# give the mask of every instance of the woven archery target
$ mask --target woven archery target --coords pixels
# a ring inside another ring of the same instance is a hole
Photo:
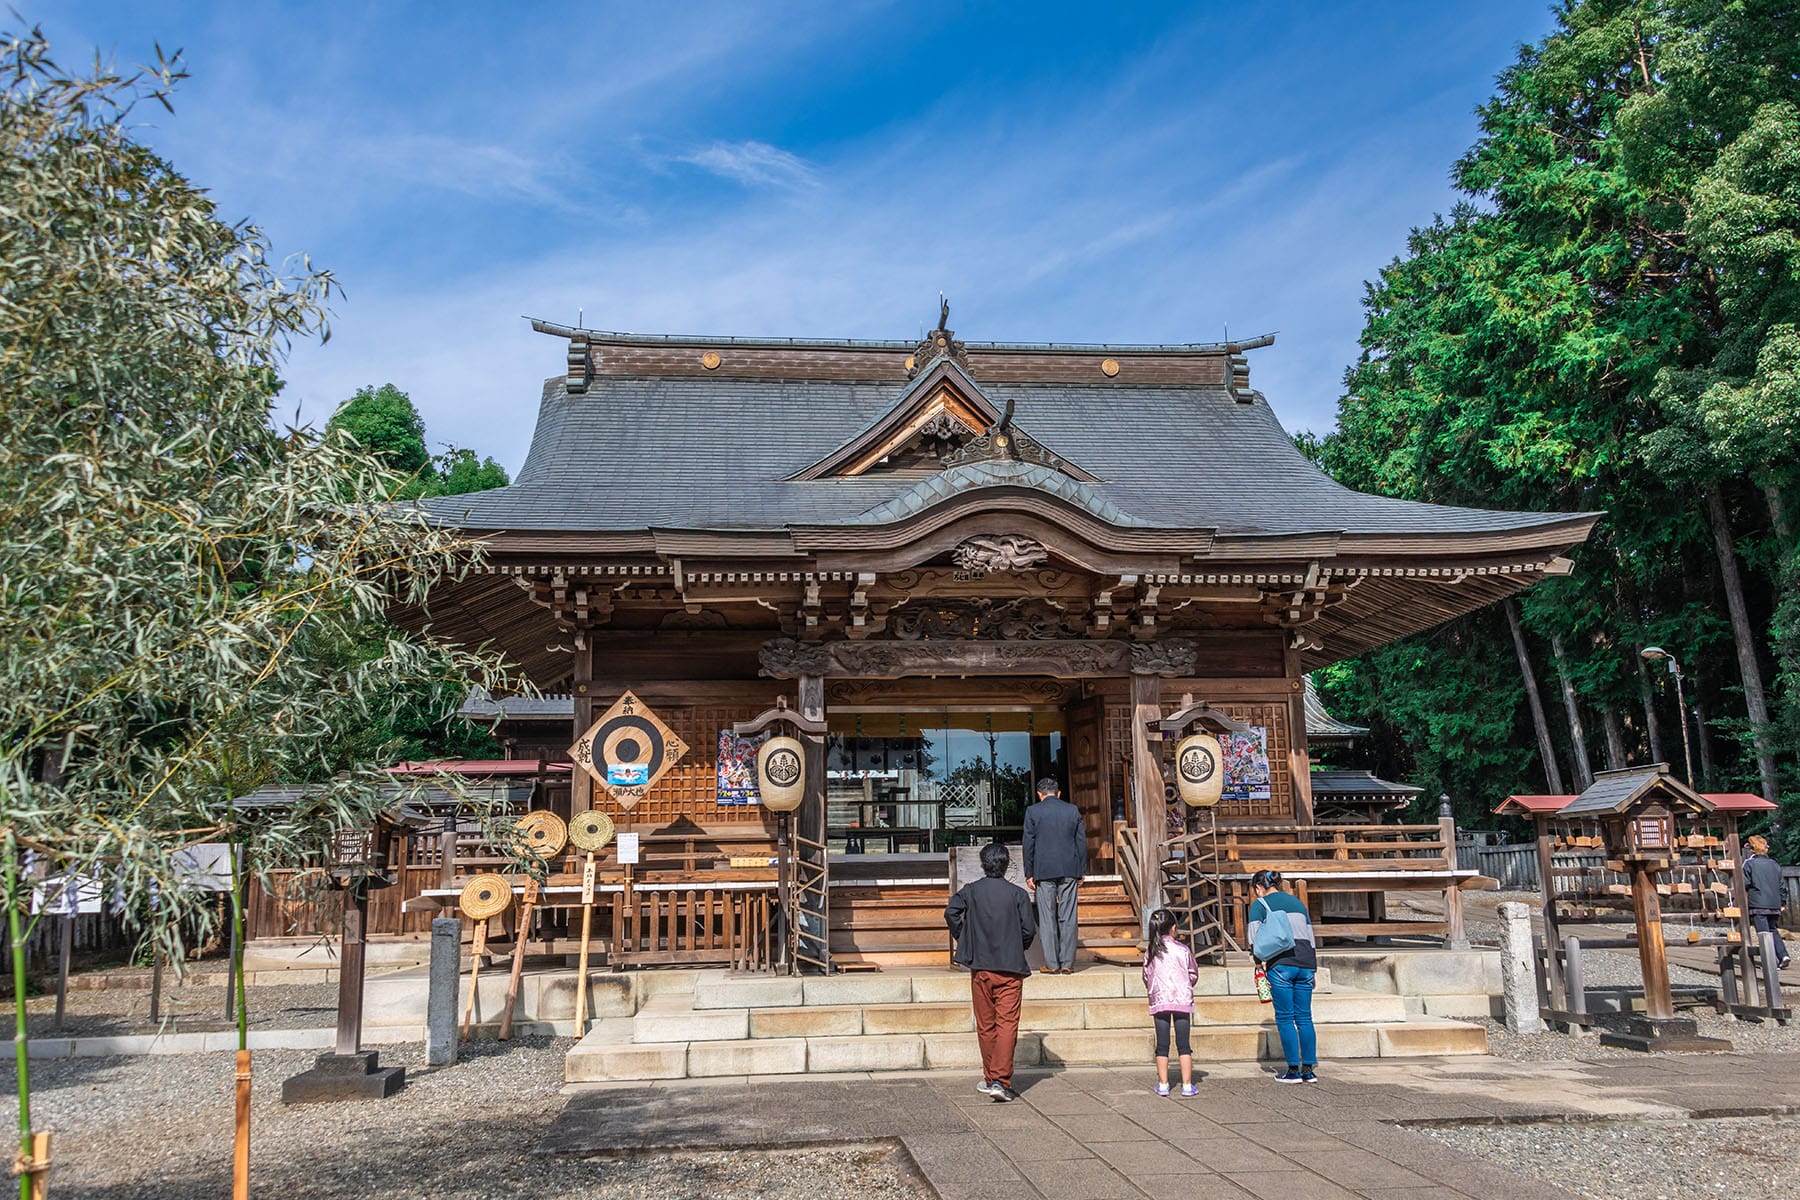
[[[567,827],[560,817],[548,810],[535,810],[528,813],[515,824],[515,848],[528,851],[540,859],[550,857],[563,849],[568,839]]]
[[[686,744],[632,693],[626,692],[569,748],[572,760],[590,774],[615,802],[629,811],[687,752]]]
[[[576,815],[569,825],[569,839],[580,850],[591,853],[603,849],[611,840],[614,834],[614,822],[606,814],[591,810]]]
[[[465,885],[459,896],[459,907],[462,913],[474,920],[484,920],[504,912],[512,903],[513,893],[509,882],[504,876],[489,873],[476,876]]]

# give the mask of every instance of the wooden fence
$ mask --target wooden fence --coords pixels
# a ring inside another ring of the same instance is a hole
[[[73,954],[81,955],[129,951],[138,942],[138,932],[110,913],[77,915],[73,919]],[[26,967],[28,973],[41,974],[56,971],[65,921],[71,918],[45,915],[34,918],[35,923],[24,942]]]

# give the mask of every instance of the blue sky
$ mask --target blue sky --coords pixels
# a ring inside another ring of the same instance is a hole
[[[1553,22],[1545,0],[1458,3],[1106,5],[697,4],[76,3],[21,4],[71,66],[96,50],[124,67],[149,58],[153,41],[182,50],[193,76],[176,94],[174,116],[141,109],[141,135],[217,196],[226,215],[260,223],[281,253],[307,253],[343,284],[329,344],[295,350],[284,407],[319,422],[360,384],[393,382],[415,397],[433,442],[470,446],[516,469],[527,446],[541,379],[561,370],[561,344],[530,332],[523,315],[642,332],[887,338],[915,336],[947,292],[955,329],[968,340],[1179,342],[1280,331],[1275,347],[1252,352],[1252,376],[1290,429],[1328,430],[1360,327],[1363,283],[1403,248],[1407,231],[1452,204],[1447,169],[1475,136],[1474,111],[1520,44],[1546,35]]]

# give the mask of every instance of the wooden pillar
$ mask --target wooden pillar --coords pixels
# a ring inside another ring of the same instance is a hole
[[[577,636],[571,689],[573,705],[571,744],[578,740],[594,722],[593,674],[594,653],[590,634],[583,633]],[[586,771],[578,768],[571,772],[571,816],[593,808],[593,777]]]
[[[1139,892],[1146,912],[1162,904],[1161,870],[1166,834],[1166,800],[1159,755],[1150,740],[1149,727],[1163,718],[1160,700],[1161,680],[1156,675],[1132,674],[1130,683],[1133,817],[1137,828],[1141,854],[1139,866]]]
[[[366,927],[368,905],[366,880],[353,878],[349,882],[345,895],[342,935],[338,967],[340,973],[335,1053],[339,1056],[353,1056],[359,1049],[362,1018]]]
[[[803,800],[797,815],[797,832],[803,837],[820,844],[826,841],[826,803],[827,785],[825,763],[825,745],[822,739],[803,738],[805,779]],[[819,676],[802,676],[798,681],[797,707],[804,716],[823,720],[825,713],[824,679]]]
[[[1631,870],[1635,916],[1645,994],[1645,1015],[1654,1020],[1666,1020],[1674,1017],[1666,951],[1660,914],[1660,902],[1655,886],[1654,870],[1642,863],[1632,863]]]
[[[1293,790],[1292,801],[1295,822],[1301,826],[1314,823],[1314,807],[1310,776],[1310,749],[1305,723],[1304,676],[1301,669],[1298,650],[1287,650],[1284,654],[1289,682],[1288,721],[1288,748],[1289,772]]]
[[[1544,949],[1550,996],[1554,998],[1563,995],[1562,972],[1557,955],[1560,935],[1556,919],[1556,882],[1553,873],[1553,859],[1550,828],[1546,818],[1537,815],[1534,819],[1542,896],[1541,910],[1544,928]]]

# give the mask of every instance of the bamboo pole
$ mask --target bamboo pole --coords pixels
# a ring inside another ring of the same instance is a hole
[[[582,930],[578,964],[577,987],[574,1013],[575,1035],[578,1039],[584,1036],[586,1031],[586,998],[590,948],[592,911],[594,900],[596,870],[594,853],[590,851],[586,853],[582,887]]]
[[[19,874],[18,842],[9,830],[6,836],[5,861],[5,893],[14,995],[15,1027],[15,1054],[19,1136],[19,1194],[22,1200],[34,1200],[34,1193],[42,1194],[33,1182],[42,1172],[37,1170],[37,1143],[32,1136],[30,1110],[25,948],[20,916],[22,899]]]
[[[227,991],[236,997],[235,1012],[238,1040],[235,1077],[236,1099],[233,1168],[233,1200],[249,1200],[251,1081],[251,1053],[247,1044],[247,1000],[244,968],[243,865],[241,845],[233,844],[228,847],[231,858],[232,880],[232,917],[231,976]]]
[[[515,941],[513,959],[507,991],[502,1011],[498,1040],[509,1041],[515,1008],[522,978],[523,966],[531,916],[537,896],[537,880],[528,878],[523,894]]]

